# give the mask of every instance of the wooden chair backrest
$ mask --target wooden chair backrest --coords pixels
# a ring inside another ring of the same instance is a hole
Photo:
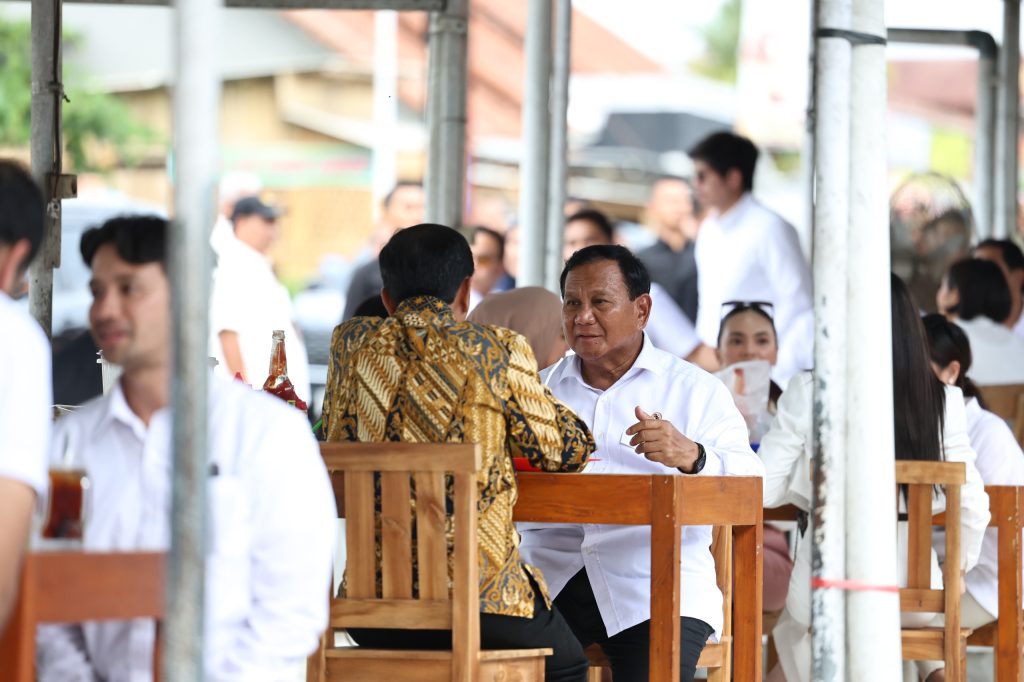
[[[331,627],[345,628],[451,629],[453,639],[453,670],[473,668],[479,648],[479,597],[477,543],[477,475],[481,461],[478,445],[387,443],[321,443],[321,453],[328,472],[344,472],[344,517],[346,521],[346,598],[332,600]],[[448,560],[446,534],[447,521],[446,474],[454,477],[454,507],[450,516],[454,533],[452,590],[449,594]],[[380,544],[381,594],[377,594],[377,540]],[[377,526],[375,481],[379,475],[380,514]],[[418,595],[413,590],[413,573],[418,577]]]
[[[966,482],[966,469],[964,463],[952,462],[896,461],[896,483],[907,487],[906,501],[908,533],[907,587],[900,590],[901,610],[909,612],[936,612],[945,614],[945,644],[946,648],[959,646],[960,636],[961,529],[960,506],[960,487]],[[945,497],[945,560],[943,568],[943,589],[931,589],[932,530],[933,524],[932,502],[936,486],[942,487]]]
[[[711,549],[715,563],[717,584],[723,596],[724,621],[722,636],[732,636],[733,588],[733,530],[731,526],[713,526],[713,532]]]
[[[1024,448],[1024,384],[1012,384],[1010,385],[990,385],[978,387],[987,409],[1010,423],[1011,428],[1018,443]]]

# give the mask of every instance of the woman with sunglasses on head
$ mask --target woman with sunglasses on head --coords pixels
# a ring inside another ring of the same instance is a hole
[[[1024,454],[1006,423],[1001,418],[985,409],[976,386],[967,375],[972,363],[972,351],[967,335],[960,327],[938,314],[930,314],[922,320],[929,339],[932,368],[942,383],[961,389],[965,401],[967,429],[971,444],[977,455],[976,466],[985,485],[1024,486]],[[988,529],[985,535],[978,564],[967,573],[965,580],[966,593],[961,600],[961,627],[977,628],[998,618],[998,542],[996,529]]]
[[[759,301],[730,301],[723,304],[723,314],[717,342],[716,356],[723,369],[718,375],[731,371],[737,373],[733,382],[735,396],[744,392],[740,386],[743,369],[733,366],[740,362],[763,361],[773,368],[778,358],[778,339],[772,316],[772,303]],[[763,611],[776,612],[784,607],[794,563],[790,555],[790,546],[785,531],[767,523],[764,528],[763,593]],[[782,392],[775,382],[770,380],[766,406],[769,414],[775,414],[777,402]],[[737,406],[749,421],[744,400],[738,399]]]
[[[977,563],[989,517],[988,502],[968,436],[963,394],[956,386],[943,386],[932,371],[924,327],[906,285],[896,275],[891,275],[892,369],[895,459],[902,460],[949,461],[966,464],[966,482],[961,488],[961,570],[964,574]],[[810,512],[812,495],[811,468],[813,386],[810,372],[794,376],[778,403],[778,411],[769,432],[763,437],[759,451],[766,467],[764,505],[767,509],[789,503]],[[811,579],[810,537],[801,537],[785,609],[773,633],[781,665],[769,672],[768,682],[810,680],[811,649],[810,622]],[[917,666],[921,679],[933,682],[944,680],[942,661],[918,661]],[[900,584],[906,584],[906,523],[898,525]],[[902,614],[905,627],[936,626],[929,614]],[[944,511],[945,497],[938,492],[933,499],[933,513]],[[937,556],[933,549],[931,576],[941,582]]]

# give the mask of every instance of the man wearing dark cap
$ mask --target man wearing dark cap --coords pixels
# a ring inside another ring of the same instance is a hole
[[[235,204],[231,219],[236,239],[227,243],[220,253],[210,304],[211,353],[230,377],[238,373],[250,384],[259,385],[265,380],[269,365],[273,330],[285,330],[289,376],[299,397],[308,402],[310,395],[308,362],[304,345],[292,321],[291,301],[287,289],[276,279],[268,255],[279,234],[278,218],[281,214],[279,209],[265,203],[258,197],[245,197]]]

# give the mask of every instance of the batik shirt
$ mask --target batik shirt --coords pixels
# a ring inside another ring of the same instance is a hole
[[[324,430],[328,441],[452,443],[476,443],[482,447],[482,464],[478,476],[478,542],[481,612],[532,618],[535,595],[529,576],[533,577],[549,607],[551,603],[540,571],[522,562],[512,515],[518,493],[512,457],[524,457],[544,471],[580,471],[595,447],[587,426],[540,382],[532,350],[524,337],[501,327],[456,321],[449,305],[434,297],[414,297],[403,301],[390,319],[354,318],[337,327],[333,336],[323,412]],[[452,535],[448,526],[449,574],[451,578]]]

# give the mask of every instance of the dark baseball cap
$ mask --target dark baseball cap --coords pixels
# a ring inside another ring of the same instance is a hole
[[[231,218],[233,222],[239,218],[256,215],[264,218],[268,220],[275,220],[282,215],[282,211],[275,207],[264,203],[259,197],[245,197],[237,201],[232,211]]]

